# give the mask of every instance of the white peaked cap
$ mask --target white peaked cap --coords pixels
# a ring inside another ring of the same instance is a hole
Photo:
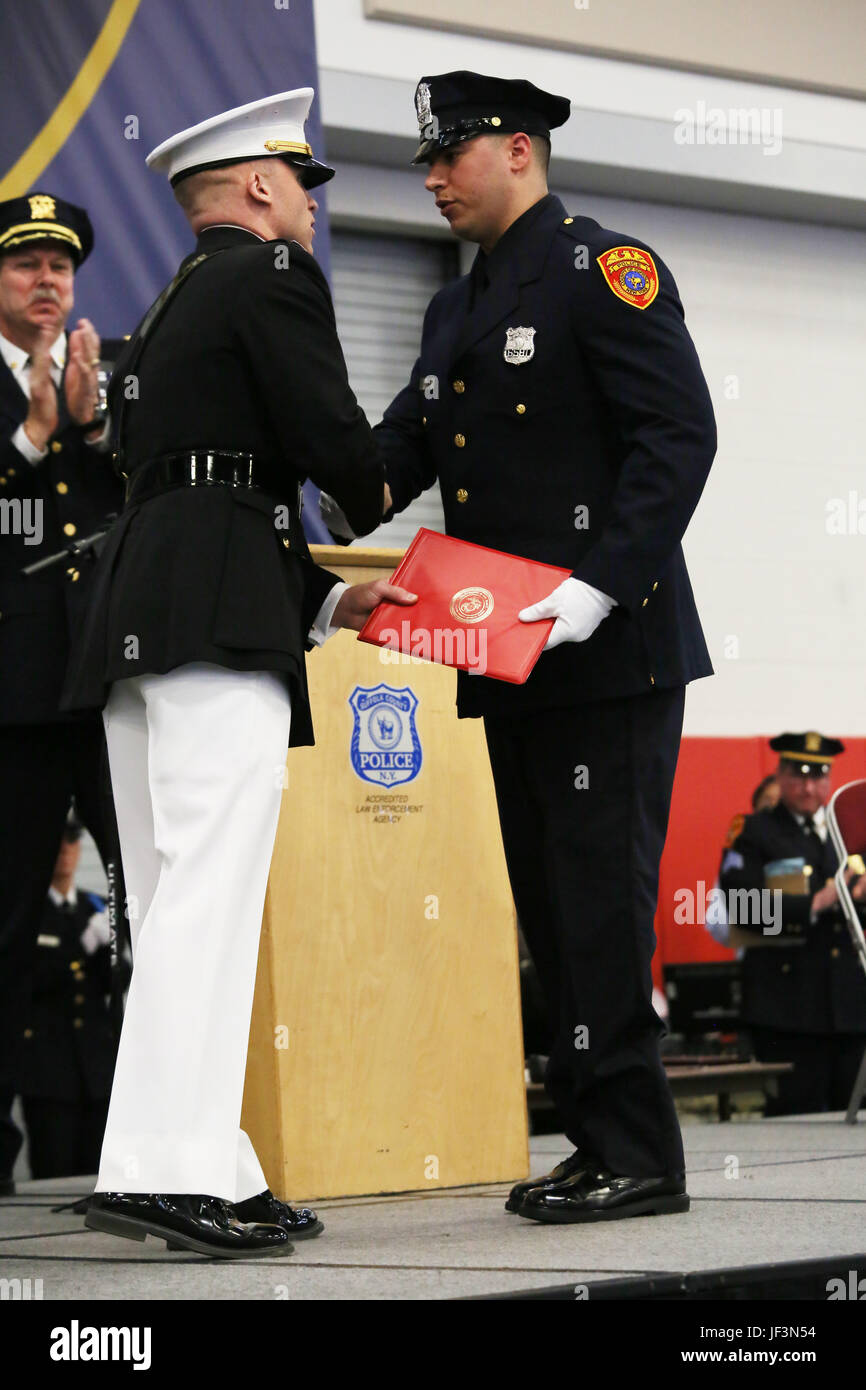
[[[332,178],[335,170],[314,159],[304,128],[314,95],[313,88],[306,87],[270,96],[224,112],[170,137],[153,150],[146,158],[147,167],[167,175],[172,183],[204,168],[225,165],[253,158],[279,156],[296,165],[304,187],[311,188]]]

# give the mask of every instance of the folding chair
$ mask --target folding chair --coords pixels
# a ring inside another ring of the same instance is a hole
[[[835,792],[827,808],[827,818],[831,839],[838,856],[839,864],[835,879],[840,905],[844,914],[860,964],[866,973],[866,940],[856,907],[845,878],[850,858],[856,856],[866,860],[866,780],[858,780],[847,784]],[[856,1123],[857,1112],[866,1092],[866,1048],[857,1075],[846,1115],[846,1123]]]

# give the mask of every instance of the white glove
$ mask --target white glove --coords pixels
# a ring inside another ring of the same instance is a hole
[[[543,650],[547,651],[565,641],[580,642],[588,639],[613,607],[617,606],[616,601],[588,584],[570,576],[545,598],[539,602],[520,611],[518,616],[521,621],[528,622],[551,618],[556,620]]]
[[[91,916],[81,935],[80,940],[86,954],[93,954],[99,947],[109,945],[111,937],[111,933],[107,911],[102,911]]]
[[[349,524],[343,511],[332,497],[324,492],[320,492],[319,501],[319,508],[322,519],[331,533],[348,540],[356,540],[356,535]]]

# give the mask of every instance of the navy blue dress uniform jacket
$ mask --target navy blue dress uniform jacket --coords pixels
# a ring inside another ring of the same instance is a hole
[[[742,962],[743,1003],[741,1012],[744,1023],[787,1031],[826,1035],[866,1032],[866,976],[858,962],[841,910],[836,907],[820,914],[815,924],[810,923],[812,897],[837,870],[837,858],[831,843],[805,831],[782,803],[746,817],[740,832],[723,854],[719,880],[722,891],[765,889],[765,865],[784,859],[799,859],[811,869],[809,893],[781,893],[781,931],[772,944],[746,948]],[[763,922],[741,921],[739,908],[737,926],[761,939]]]
[[[46,457],[33,466],[13,446],[12,436],[28,414],[29,402],[5,362],[0,357],[0,499],[8,500],[7,515],[11,520],[19,503],[24,521],[35,519],[40,508],[42,536],[39,544],[25,543],[25,536],[12,531],[11,522],[0,538],[0,725],[11,726],[64,722],[75,716],[60,711],[60,699],[72,636],[79,626],[86,607],[93,565],[90,559],[71,560],[37,576],[24,578],[22,568],[59,551],[64,544],[97,531],[108,514],[119,511],[124,491],[111,465],[111,455],[91,448],[66,411],[63,383],[58,391],[60,421],[50,441]],[[103,358],[113,359],[122,344],[105,340],[102,345]]]
[[[103,908],[101,901],[79,889],[75,906],[68,915],[48,897],[42,916],[37,944],[29,1021],[20,1040],[16,1081],[22,1097],[69,1101],[106,1099],[110,1094],[118,1044],[106,1000],[111,988],[110,949],[106,944],[87,954],[80,938],[92,916]],[[122,984],[128,983],[131,971],[126,961],[121,962]]]
[[[151,460],[178,452],[208,449],[252,453],[262,487],[178,487],[125,507],[100,559],[84,636],[70,667],[66,698],[70,707],[103,706],[111,682],[136,675],[164,673],[189,662],[207,661],[235,670],[272,670],[286,673],[292,693],[291,745],[313,743],[304,660],[309,628],[337,577],[313,564],[299,520],[281,529],[279,509],[297,505],[297,485],[309,477],[335,497],[359,530],[371,530],[381,517],[384,471],[370,428],[348,384],[327,281],[314,259],[296,243],[265,242],[240,228],[216,227],[202,231],[194,254],[215,253],[190,273],[149,335],[136,371],[138,396],[126,404],[124,471],[131,477]],[[123,357],[116,368],[108,401],[113,420],[117,418],[120,391],[130,389]]]
[[[655,257],[660,284],[655,300],[644,310],[619,298],[609,286],[596,258],[615,246],[647,247],[582,217],[569,218],[560,200],[548,194],[511,226],[488,258],[490,284],[470,308],[474,275],[465,276],[440,290],[427,308],[420,352],[409,381],[375,430],[397,513],[439,479],[448,535],[560,566],[617,600],[617,605],[587,642],[564,644],[542,655],[525,686],[458,673],[458,713],[463,716],[511,714],[674,687],[712,672],[680,544],[715,455],[716,433],[711,403],[672,275]],[[507,328],[534,328],[532,356],[517,364],[506,361]]]

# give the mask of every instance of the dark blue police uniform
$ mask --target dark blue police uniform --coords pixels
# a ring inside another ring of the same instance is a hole
[[[122,503],[122,487],[111,466],[111,455],[94,449],[67,413],[63,381],[58,390],[58,423],[43,459],[32,465],[16,448],[12,438],[28,413],[28,400],[5,361],[0,359],[0,496],[11,519],[23,505],[31,522],[41,517],[41,534],[24,535],[10,523],[0,536],[0,842],[4,846],[0,862],[0,1182],[8,1177],[21,1139],[7,1116],[13,1088],[12,1056],[27,1010],[33,944],[71,798],[105,858],[113,851],[113,817],[104,784],[102,719],[97,709],[69,714],[60,710],[60,699],[71,643],[86,610],[93,561],[84,555],[27,578],[22,569],[93,533]],[[92,230],[84,210],[45,195],[35,195],[55,208],[51,219],[30,217],[31,198],[12,199],[0,206],[0,255],[32,241],[49,241],[65,248],[79,265],[92,246]],[[102,343],[103,358],[112,359],[120,344]]]
[[[560,566],[615,600],[617,604],[585,643],[564,643],[541,656],[526,685],[514,686],[476,675],[458,674],[458,714],[484,718],[507,862],[519,919],[539,971],[557,1034],[546,1081],[572,1143],[608,1172],[639,1178],[683,1173],[680,1131],[657,1047],[661,1026],[650,1001],[658,873],[680,740],[685,683],[712,672],[680,544],[715,455],[716,435],[711,403],[672,274],[643,242],[568,213],[558,198],[548,194],[513,223],[487,257],[480,250],[471,274],[443,287],[426,310],[420,353],[409,379],[376,429],[396,512],[438,480],[449,535]],[[480,115],[465,135],[537,128]]]

